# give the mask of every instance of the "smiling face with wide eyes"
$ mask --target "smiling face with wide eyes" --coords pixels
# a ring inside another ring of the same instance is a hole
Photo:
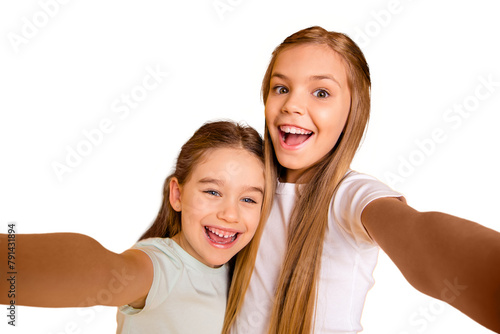
[[[173,240],[192,256],[208,266],[217,267],[227,262],[243,248],[252,238],[257,228],[259,222],[264,189],[264,167],[262,162],[254,155],[244,149],[226,148],[218,148],[207,151],[194,168],[186,182],[181,186],[175,178],[170,182],[170,203],[175,210],[181,212],[181,232],[174,236]]]
[[[351,97],[345,64],[340,55],[326,45],[312,44],[305,44],[288,48],[281,52],[277,57],[271,73],[269,94],[265,103],[265,113],[266,121],[277,158],[280,164],[286,168],[285,182],[296,182],[305,170],[315,164],[329,152],[333,149],[342,132],[350,110]]]

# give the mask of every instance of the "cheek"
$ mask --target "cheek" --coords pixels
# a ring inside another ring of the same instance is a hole
[[[342,106],[334,109],[330,108],[322,108],[319,112],[315,113],[314,121],[318,126],[319,128],[323,127],[323,129],[327,131],[333,136],[340,134],[344,127],[346,123],[349,110],[347,106]]]
[[[271,114],[267,105],[266,104],[266,108],[264,112],[265,119],[267,123],[268,124],[272,124]]]
[[[202,196],[195,196],[189,197],[185,196],[190,199],[182,201],[182,217],[190,218],[191,219],[205,215],[209,211],[213,208],[213,203],[212,203]]]
[[[251,219],[249,229],[253,230],[252,231],[254,234],[259,224],[261,214],[261,210],[256,210],[251,216],[250,214]]]
[[[274,118],[280,110],[278,100],[274,98],[268,98],[268,99],[265,104],[265,109],[264,111],[266,120],[269,118]]]

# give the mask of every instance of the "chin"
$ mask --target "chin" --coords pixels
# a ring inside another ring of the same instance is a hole
[[[286,168],[288,170],[295,171],[299,171],[304,170],[308,167],[303,166],[305,165],[296,161],[298,160],[291,157],[285,157],[287,158],[278,159],[279,164],[284,168]]]
[[[219,267],[225,264],[230,261],[230,257],[229,259],[224,259],[218,258],[216,259],[212,259],[209,261],[206,262],[212,267]]]

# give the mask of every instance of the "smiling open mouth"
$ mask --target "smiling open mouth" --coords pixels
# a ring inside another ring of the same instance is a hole
[[[230,244],[236,240],[239,234],[240,233],[234,232],[230,232],[215,228],[211,227],[205,226],[205,231],[207,236],[209,240],[217,244],[222,245],[226,245]]]
[[[280,136],[282,140],[286,145],[291,146],[295,146],[299,145],[303,143],[310,138],[313,134],[313,132],[308,130],[292,126],[280,126],[279,128]]]

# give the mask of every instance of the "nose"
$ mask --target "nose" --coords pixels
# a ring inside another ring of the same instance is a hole
[[[237,203],[235,203],[235,201],[229,199],[225,199],[221,204],[219,209],[217,213],[217,218],[224,221],[228,223],[234,223],[238,222],[239,218],[239,213]]]
[[[304,99],[300,96],[299,92],[295,91],[296,92],[290,92],[287,96],[282,108],[282,112],[290,114],[296,114],[301,115],[305,114],[306,108]]]

